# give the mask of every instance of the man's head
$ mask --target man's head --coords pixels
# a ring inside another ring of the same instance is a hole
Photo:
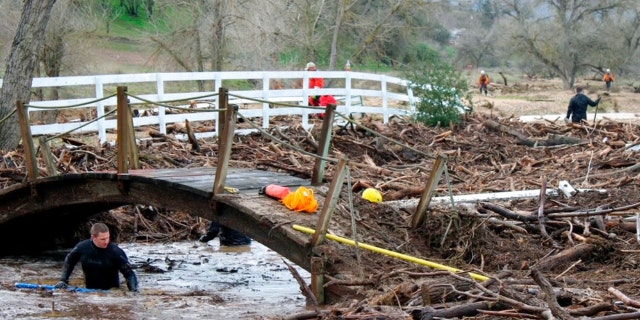
[[[110,239],[110,235],[108,227],[103,223],[95,223],[91,228],[91,239],[95,246],[105,249],[109,245]]]
[[[480,73],[483,75],[485,74],[485,71],[483,70],[482,69]]]
[[[606,69],[606,73],[610,73],[610,69]]]
[[[576,93],[580,93],[583,92],[583,87],[581,86],[577,86],[575,90],[576,90]]]
[[[305,68],[305,70],[310,71],[314,71],[316,70],[316,66],[315,63],[311,62],[308,62]]]

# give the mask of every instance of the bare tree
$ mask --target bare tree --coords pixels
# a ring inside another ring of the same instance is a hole
[[[43,42],[46,29],[55,0],[24,0],[22,14],[13,40],[12,47],[5,70],[5,75],[0,93],[0,119],[3,119],[12,113],[18,100],[28,103],[30,99],[30,91],[32,83],[32,77],[38,60],[36,55],[40,52]],[[14,114],[0,126],[0,149],[7,150],[17,148],[19,141],[17,118]]]
[[[340,65],[352,57],[356,60],[370,55],[375,59],[396,53],[400,54],[416,48],[404,46],[412,43],[412,37],[419,36],[424,25],[416,26],[415,21],[429,13],[428,7],[432,1],[416,0],[373,1],[345,0],[336,1],[298,0],[248,0],[238,1],[222,0],[198,1],[185,3],[174,0],[156,1],[155,17],[161,17],[172,32],[157,32],[152,38],[157,44],[160,52],[167,53],[177,65],[186,70],[259,70],[281,68],[283,63],[301,69],[307,61],[313,61],[321,65],[329,64],[329,69],[341,69]],[[192,12],[186,19],[184,15],[177,16],[162,15],[163,8],[178,7]]]
[[[638,60],[638,55],[640,47],[640,3],[632,0],[621,1],[618,7],[609,14],[603,17],[601,25],[605,27],[599,29],[602,38],[606,44],[601,50],[597,50],[592,53],[593,68],[603,73],[605,68],[609,68],[620,74],[624,73],[628,74],[638,70],[639,65]]]
[[[619,6],[622,2],[613,0],[576,0],[572,1],[550,0],[539,0],[528,2],[516,0],[502,0],[508,15],[515,22],[514,28],[510,28],[511,32],[513,48],[517,51],[541,62],[552,72],[560,77],[567,88],[572,87],[576,80],[576,76],[590,65],[588,52],[606,47],[606,42],[593,32],[593,22],[598,23],[611,11]]]
[[[226,28],[227,6],[227,0],[214,0],[212,6],[208,19],[211,32],[210,31],[211,36],[209,39],[208,43],[210,47],[211,61],[211,70],[216,71],[222,70],[224,60],[226,40]]]
[[[501,15],[501,7],[499,3],[485,0],[479,1],[479,10],[472,10],[473,6],[465,10],[459,9],[454,18],[459,23],[454,27],[459,30],[459,37],[456,41],[457,54],[456,63],[471,64],[477,67],[487,67],[494,62],[495,51],[497,50],[496,45],[498,36],[501,32],[499,23]]]
[[[229,22],[229,14],[227,8],[228,0],[217,0],[211,1],[201,0],[190,2],[180,2],[168,0],[163,2],[156,2],[155,16],[164,25],[158,27],[159,31],[151,35],[150,39],[157,45],[156,57],[161,57],[163,52],[174,64],[186,71],[204,71],[209,70],[218,71],[223,70],[224,60],[226,53],[226,26]],[[176,16],[174,11],[179,9],[189,14]]]
[[[21,16],[22,8],[15,0],[0,0],[0,10],[2,13],[2,19],[0,19],[0,60],[5,62],[9,55],[13,38]],[[4,68],[5,64],[0,67]],[[2,73],[0,73],[1,78]]]
[[[364,26],[361,41],[360,39],[359,44],[353,55],[353,59],[356,61],[360,60],[367,50],[378,44],[382,44],[390,39],[390,35],[394,33],[391,31],[399,26],[390,22],[394,16],[405,9],[416,8],[410,0],[396,0],[383,10],[379,10],[379,8],[374,8],[367,5],[361,19],[359,19],[360,24]],[[366,16],[373,14],[377,16],[375,19],[370,19]],[[368,25],[364,24],[369,21]],[[376,51],[380,52],[380,48]]]
[[[335,24],[333,29],[333,33],[331,43],[331,47],[329,63],[329,70],[335,70],[337,61],[338,49],[338,44],[339,36],[344,19],[345,15],[359,0],[340,0],[336,5],[336,11]]]

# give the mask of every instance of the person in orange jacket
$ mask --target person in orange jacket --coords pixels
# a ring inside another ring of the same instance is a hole
[[[484,70],[481,70],[481,74],[478,80],[478,83],[480,90],[481,95],[484,91],[485,96],[488,95],[488,84],[490,83],[490,79],[488,75],[486,74]]]
[[[309,81],[309,88],[312,89],[319,89],[324,87],[324,82],[323,78],[310,78]],[[308,100],[310,106],[320,106],[320,97],[321,96],[318,95],[314,96],[309,96]],[[317,71],[315,63],[312,62],[308,62],[305,69],[307,71]]]
[[[612,83],[613,82],[615,78],[614,74],[609,70],[611,69],[606,69],[606,70],[603,77],[603,81],[605,82],[607,91],[610,91]]]

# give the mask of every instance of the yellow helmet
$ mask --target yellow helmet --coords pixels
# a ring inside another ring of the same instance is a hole
[[[377,190],[373,188],[368,188],[363,191],[362,198],[369,201],[374,203],[378,203],[383,201],[382,196],[382,194]]]

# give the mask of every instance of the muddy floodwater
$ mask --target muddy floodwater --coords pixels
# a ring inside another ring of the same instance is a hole
[[[0,257],[0,319],[278,319],[283,316],[305,311],[306,300],[301,293],[300,287],[279,254],[254,241],[250,246],[230,247],[219,247],[217,239],[206,244],[195,241],[160,244],[130,243],[120,244],[136,267],[141,293],[137,295],[128,292],[122,278],[122,288],[103,292],[81,293],[64,290],[16,289],[15,283],[32,283],[49,285],[57,283],[66,250],[36,257]],[[83,286],[82,271],[78,264],[71,279],[71,285]],[[296,270],[309,283],[309,274],[295,265]]]

